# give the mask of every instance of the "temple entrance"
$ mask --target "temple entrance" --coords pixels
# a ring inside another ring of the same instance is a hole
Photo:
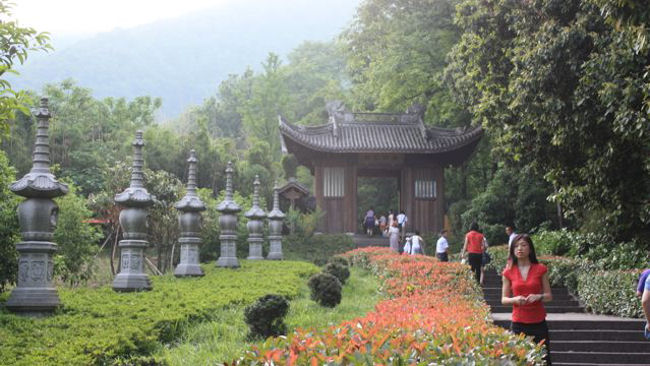
[[[404,210],[408,218],[407,230],[417,230],[423,233],[436,233],[444,226],[444,168],[451,165],[459,165],[471,155],[483,134],[482,127],[449,129],[425,126],[423,119],[425,109],[415,104],[404,113],[381,113],[349,112],[341,102],[331,102],[326,105],[329,117],[326,124],[315,126],[300,126],[291,124],[280,118],[279,124],[282,140],[283,151],[294,154],[300,164],[309,168],[314,178],[314,194],[317,206],[326,213],[319,223],[319,231],[325,233],[341,233],[354,234],[362,231],[361,219],[371,205],[378,214],[390,209]]]
[[[367,211],[371,206],[374,210],[378,218],[383,215],[387,217],[389,209],[396,210],[400,210],[400,196],[399,181],[397,177],[365,177],[359,176],[357,182],[357,215],[358,221],[357,233],[365,233],[363,226],[363,221]]]

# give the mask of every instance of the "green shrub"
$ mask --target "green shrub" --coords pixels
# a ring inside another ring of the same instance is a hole
[[[350,272],[347,266],[342,265],[337,263],[329,263],[324,267],[323,272],[328,273],[336,277],[341,283],[341,284],[345,284],[350,275]]]
[[[551,255],[562,256],[567,254],[571,250],[572,244],[571,234],[564,228],[563,230],[551,231],[542,230],[532,236],[536,251],[538,255]]]
[[[486,268],[496,270],[499,274],[502,272],[506,265],[509,253],[507,245],[502,245],[498,246],[489,246],[488,251],[492,259],[490,263],[486,265]]]
[[[328,262],[331,263],[339,264],[345,267],[349,267],[350,265],[350,264],[346,258],[339,256],[334,256],[329,259]]]
[[[639,318],[643,317],[643,311],[639,300],[636,296],[636,288],[638,279],[641,271],[637,270],[630,271],[592,271],[582,272],[578,275],[577,284],[579,296],[587,310],[599,314],[608,314],[625,317],[634,317]]]
[[[330,307],[334,307],[340,303],[342,296],[342,286],[340,281],[334,276],[328,273],[320,273],[312,276],[309,280],[308,285],[311,291],[311,299],[323,306]]]
[[[54,240],[60,248],[54,259],[55,265],[55,274],[59,276],[61,280],[73,286],[86,282],[93,275],[93,257],[98,249],[97,243],[101,237],[98,228],[83,221],[92,217],[92,212],[87,208],[85,199],[77,194],[77,189],[75,185],[68,182],[70,190],[67,195],[54,199],[59,207],[59,213],[57,221],[57,226],[54,232]]]
[[[302,260],[311,262],[319,266],[325,265],[333,257],[337,254],[345,252],[356,248],[353,238],[344,234],[328,235],[330,234],[316,235],[307,239],[295,234],[286,236],[283,240],[283,250],[286,259],[293,260]]]
[[[286,335],[286,326],[284,323],[284,319],[288,312],[289,308],[289,303],[283,296],[272,294],[267,294],[259,299],[251,305],[245,308],[244,313],[245,322],[249,326],[251,338],[267,338],[271,336]]]
[[[152,277],[153,290],[147,292],[117,293],[107,286],[99,288],[62,288],[58,291],[64,307],[53,316],[39,319],[21,317],[7,313],[2,306],[9,294],[0,294],[0,355],[11,364],[22,365],[70,365],[111,364],[120,359],[124,364],[137,363],[128,360],[144,360],[163,343],[171,343],[178,339],[193,322],[209,320],[221,309],[237,304],[249,304],[270,291],[291,299],[299,294],[302,281],[319,270],[317,266],[302,262],[280,261],[251,262],[243,260],[241,269],[235,270],[216,268],[212,265],[203,266],[206,276],[199,278],[177,279],[171,275]]]
[[[552,286],[561,287],[566,287],[571,293],[576,294],[578,293],[578,274],[582,271],[590,270],[588,262],[573,258],[556,256],[539,256],[538,259],[547,266],[548,270],[549,281]]]
[[[18,268],[18,254],[15,248],[15,243],[20,240],[19,233],[19,228],[17,216],[17,207],[20,197],[12,193],[8,188],[15,179],[14,169],[10,166],[7,158],[4,152],[0,150],[0,294],[4,291],[6,286],[15,282]]]

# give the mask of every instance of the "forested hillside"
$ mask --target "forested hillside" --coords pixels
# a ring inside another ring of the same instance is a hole
[[[17,89],[25,88],[40,91],[43,84],[60,82],[68,78],[76,79],[79,85],[92,89],[95,97],[121,97],[132,98],[143,95],[162,98],[161,119],[174,117],[191,104],[197,104],[216,91],[218,84],[230,74],[242,72],[248,65],[256,67],[269,51],[284,56],[303,40],[329,40],[338,34],[351,20],[358,0],[309,1],[303,0],[276,1],[256,0],[228,1],[221,6],[176,18],[128,29],[119,29],[66,45],[44,56],[39,55],[18,69],[22,75],[10,78]]]
[[[262,5],[254,18],[242,18],[234,6],[222,23],[200,21],[204,14],[196,14],[191,29],[202,29],[200,36],[177,29],[161,36],[153,26],[115,34],[131,35],[120,40],[127,48],[92,48],[101,42],[84,42],[89,52],[77,64],[104,65],[107,71],[97,73],[106,83],[90,89],[83,79],[61,81],[47,76],[50,85],[32,97],[48,96],[53,114],[50,131],[52,158],[57,176],[78,186],[77,194],[88,198],[96,216],[116,215],[112,197],[126,185],[133,132],[143,128],[146,145],[144,152],[150,190],[161,199],[159,223],[174,222],[172,203],[180,198],[190,149],[197,149],[200,185],[206,200],[217,198],[224,187],[224,170],[229,159],[235,166],[234,186],[243,201],[249,200],[256,174],[261,179],[263,199],[269,203],[274,179],[284,182],[291,158],[282,156],[278,128],[278,115],[295,124],[310,125],[327,122],[326,101],[339,99],[354,111],[390,112],[403,111],[415,101],[426,106],[425,124],[452,128],[481,124],[486,132],[473,157],[464,165],[445,169],[445,206],[455,240],[460,240],[472,221],[477,221],[492,245],[505,242],[504,225],[514,225],[519,233],[563,228],[582,232],[587,239],[573,243],[576,255],[597,258],[617,269],[644,264],[650,244],[650,125],[648,121],[650,99],[648,30],[642,26],[650,15],[604,0],[539,1],[534,2],[459,0],[365,0],[360,2],[352,19],[331,41],[320,41],[308,31],[320,27],[329,15],[343,22],[343,8],[313,2],[308,10],[319,19],[318,23],[300,16],[299,8],[287,15],[277,6]],[[34,136],[34,118],[24,113],[2,119],[9,133],[2,138],[2,148],[20,177],[29,169]],[[175,95],[195,101],[176,118],[155,124],[156,112],[168,102],[157,98],[166,88],[142,89],[155,79],[167,82]],[[247,49],[251,61],[237,63],[213,82],[196,72],[235,58],[234,50]],[[390,186],[378,187],[368,183],[356,193],[375,199],[391,196]],[[106,84],[116,89],[122,83],[135,94],[105,99]],[[318,214],[301,218],[296,212],[291,218],[313,233]],[[296,178],[308,187],[314,181],[308,170],[299,167]],[[311,39],[286,46],[286,58],[276,47],[282,39]],[[174,244],[174,233],[158,241],[160,248]],[[217,232],[206,233],[205,242],[216,246]],[[139,64],[120,64],[128,56],[137,59]],[[161,47],[141,43],[162,38]],[[218,49],[211,36],[226,42]],[[158,71],[158,65],[168,65],[167,74]],[[377,207],[386,202],[369,202]]]

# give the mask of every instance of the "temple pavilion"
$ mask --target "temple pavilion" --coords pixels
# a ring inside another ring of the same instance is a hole
[[[294,154],[300,164],[309,168],[314,178],[314,192],[316,203],[326,214],[320,228],[324,233],[354,233],[358,231],[360,219],[357,215],[357,186],[359,177],[388,177],[398,179],[399,210],[404,210],[408,217],[407,230],[428,233],[438,232],[444,225],[444,167],[461,165],[474,151],[483,134],[482,127],[449,129],[425,126],[423,122],[424,108],[416,105],[410,108],[404,113],[350,113],[341,102],[330,102],[326,105],[329,116],[327,123],[316,126],[300,126],[289,123],[281,116],[279,122],[283,151]]]

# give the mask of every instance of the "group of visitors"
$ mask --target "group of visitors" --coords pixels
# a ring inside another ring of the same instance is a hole
[[[389,210],[386,215],[382,214],[377,216],[373,208],[371,208],[367,211],[363,220],[364,230],[368,236],[372,236],[378,234],[384,237],[390,237],[391,233],[391,228],[396,227],[402,241],[405,237],[405,232],[408,218],[404,210],[400,211],[398,215],[396,210]]]

